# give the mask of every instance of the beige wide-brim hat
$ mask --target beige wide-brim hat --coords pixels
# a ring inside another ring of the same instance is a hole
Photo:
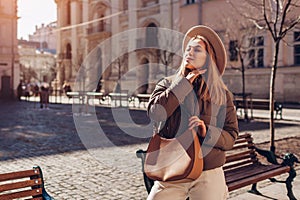
[[[194,36],[198,35],[202,36],[208,40],[208,41],[212,47],[215,53],[216,59],[216,64],[218,68],[221,75],[223,74],[226,66],[227,60],[226,51],[222,41],[216,32],[210,28],[206,26],[202,25],[198,25],[191,28],[187,31],[184,37],[182,47],[182,51],[185,52],[186,47],[188,43]]]

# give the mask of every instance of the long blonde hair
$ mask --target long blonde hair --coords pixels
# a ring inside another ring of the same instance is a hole
[[[207,71],[202,77],[202,81],[200,83],[199,93],[200,98],[202,98],[206,99],[210,98],[212,102],[218,105],[225,105],[226,103],[226,91],[228,91],[227,87],[224,83],[222,79],[222,77],[216,64],[216,59],[215,53],[209,42],[203,37],[199,35],[194,36],[191,40],[198,39],[202,40],[205,43],[207,55],[205,65],[204,67],[208,70]],[[180,67],[177,73],[177,75],[181,75],[186,76],[187,70],[183,59]]]

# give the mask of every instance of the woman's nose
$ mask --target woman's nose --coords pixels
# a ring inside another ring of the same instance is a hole
[[[188,55],[193,55],[193,51],[192,48],[188,51]]]

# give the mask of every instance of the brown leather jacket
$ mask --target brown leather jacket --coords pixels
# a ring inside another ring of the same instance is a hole
[[[206,100],[195,97],[192,86],[186,78],[182,76],[172,76],[161,80],[156,86],[150,98],[148,106],[148,114],[151,119],[159,125],[160,133],[164,131],[164,137],[171,138],[179,135],[185,131],[188,127],[188,120],[191,115],[196,115],[205,122],[207,129],[207,134],[205,138],[200,138],[201,146],[204,159],[204,170],[212,169],[222,166],[225,162],[225,151],[232,148],[238,135],[238,125],[236,113],[230,92],[226,90],[226,98],[227,104],[220,106],[214,104],[208,99]]]

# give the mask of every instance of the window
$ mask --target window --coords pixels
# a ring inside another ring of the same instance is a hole
[[[229,43],[229,53],[230,53],[229,57],[230,61],[238,61],[238,53],[237,49],[238,45],[238,41],[236,40],[231,40]]]
[[[300,32],[294,32],[294,43],[295,41],[294,46],[294,64],[296,65],[300,65]]]
[[[71,23],[71,3],[69,0],[67,3],[67,11],[66,16],[67,14],[67,20],[66,18],[67,22],[66,20],[67,25],[70,25]]]
[[[185,3],[186,1],[186,5],[193,4],[194,4],[196,0],[186,0]]]
[[[123,11],[129,10],[128,9],[128,0],[124,0],[123,3]]]
[[[248,67],[251,68],[259,68],[264,67],[264,38],[263,36],[259,36],[257,37],[253,37],[249,39],[249,43],[248,58],[249,64],[248,62]]]

